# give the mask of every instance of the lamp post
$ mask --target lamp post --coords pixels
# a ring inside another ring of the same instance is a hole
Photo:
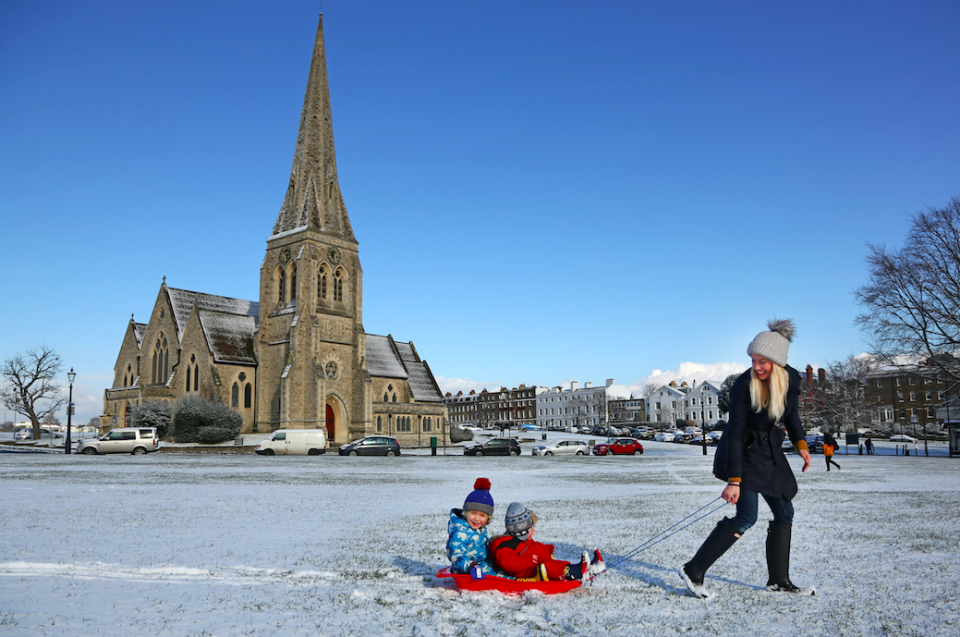
[[[67,431],[65,441],[65,454],[71,454],[71,428],[73,408],[72,397],[72,388],[76,375],[72,367],[70,371],[67,375],[69,382],[69,394],[67,412]]]
[[[701,417],[702,439],[702,455],[707,456],[707,447],[706,438],[707,428],[705,416],[704,399],[702,390],[700,395],[701,407]]]

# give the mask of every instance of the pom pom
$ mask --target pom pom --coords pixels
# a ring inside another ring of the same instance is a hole
[[[787,341],[791,342],[795,333],[795,327],[793,321],[790,319],[774,319],[767,323],[770,331],[776,332],[783,336]]]
[[[474,489],[485,490],[490,490],[491,486],[490,481],[486,478],[478,478],[474,485]]]

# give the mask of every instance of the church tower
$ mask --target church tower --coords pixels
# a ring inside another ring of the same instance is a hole
[[[260,280],[260,318],[257,340],[259,366],[257,376],[257,421],[260,432],[280,428],[326,428],[330,441],[347,442],[352,431],[362,434],[369,430],[372,417],[370,377],[366,367],[366,341],[362,324],[362,274],[357,245],[338,183],[321,14],[313,53],[288,187],[267,244]]]

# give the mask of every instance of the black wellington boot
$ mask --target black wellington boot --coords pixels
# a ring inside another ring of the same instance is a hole
[[[769,576],[767,587],[770,591],[794,593],[804,595],[816,595],[815,587],[801,588],[792,583],[789,577],[790,557],[792,530],[792,524],[779,522],[770,522],[766,542],[766,554]]]
[[[728,518],[724,518],[718,524],[701,546],[693,559],[682,566],[679,572],[687,587],[698,598],[709,598],[714,595],[704,586],[704,576],[707,570],[718,559],[738,540],[741,535],[733,526]]]

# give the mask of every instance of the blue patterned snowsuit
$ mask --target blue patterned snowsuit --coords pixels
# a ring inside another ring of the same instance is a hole
[[[486,525],[476,531],[472,528],[464,517],[461,509],[451,509],[448,525],[447,555],[451,563],[451,572],[464,574],[468,572],[471,564],[475,562],[480,565],[484,575],[499,575],[489,560],[487,545],[489,539]]]

